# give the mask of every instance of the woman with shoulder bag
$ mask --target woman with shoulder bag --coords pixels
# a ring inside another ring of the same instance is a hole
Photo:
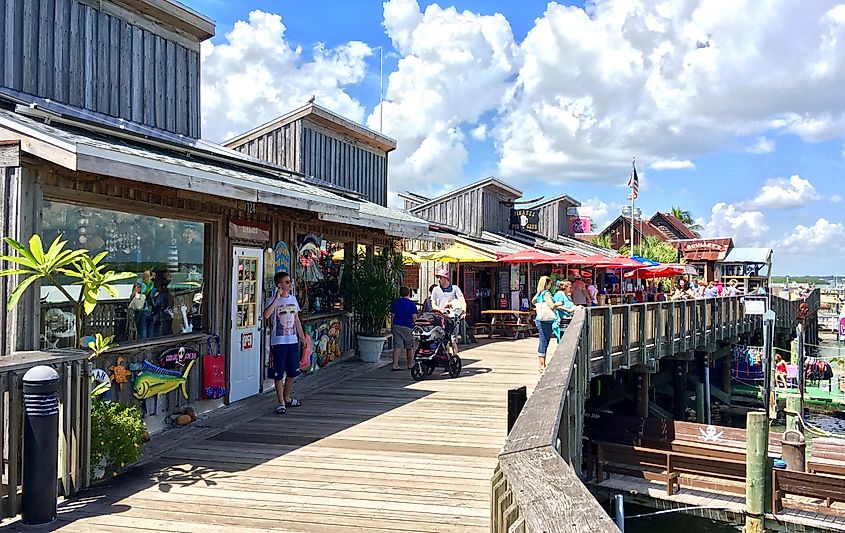
[[[551,279],[547,276],[542,276],[539,280],[536,293],[533,299],[536,311],[536,320],[535,320],[539,335],[538,358],[539,370],[542,374],[546,366],[546,354],[552,333],[552,326],[557,317],[554,311],[554,303],[549,288],[551,284]]]
[[[151,295],[154,285],[152,276],[150,270],[145,270],[142,275],[142,280],[134,285],[128,306],[129,310],[133,312],[137,333],[137,339],[145,339],[150,337],[152,328],[152,318]]]

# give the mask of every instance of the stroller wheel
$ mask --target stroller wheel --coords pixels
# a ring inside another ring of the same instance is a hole
[[[411,368],[410,373],[413,380],[418,381],[422,379],[423,375],[423,370],[422,366],[420,362],[416,362]]]
[[[460,375],[462,368],[462,362],[459,356],[451,356],[448,361],[448,368],[449,374],[452,378],[456,378]]]
[[[435,371],[436,365],[436,363],[432,361],[422,364],[425,375],[427,376],[431,375]]]

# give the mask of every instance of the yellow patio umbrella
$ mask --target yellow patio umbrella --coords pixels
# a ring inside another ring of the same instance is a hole
[[[470,248],[460,244],[456,244],[445,249],[432,252],[425,254],[421,254],[422,259],[450,263],[494,262],[495,262],[497,257]]]

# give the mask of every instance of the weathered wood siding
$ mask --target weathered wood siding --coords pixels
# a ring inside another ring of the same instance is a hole
[[[505,233],[509,231],[510,221],[510,207],[502,203],[502,201],[509,200],[513,200],[489,190],[485,190],[482,199],[483,221],[483,227],[485,231],[500,233]]]
[[[482,220],[482,195],[485,194],[481,188],[469,190],[434,204],[413,211],[414,215],[432,222],[447,225],[469,235],[479,236],[484,228]]]
[[[233,148],[249,155],[357,192],[372,202],[387,206],[387,152],[373,149],[307,120],[297,120],[254,138]]]
[[[26,93],[193,137],[200,137],[199,85],[200,67],[198,40],[159,28],[152,22],[107,2],[95,3],[78,0],[3,0],[0,4],[0,85]]]
[[[539,209],[539,234],[549,239],[556,239],[558,235],[573,236],[567,215],[567,208],[575,206],[569,202],[563,200],[560,200],[546,204],[541,205]]]

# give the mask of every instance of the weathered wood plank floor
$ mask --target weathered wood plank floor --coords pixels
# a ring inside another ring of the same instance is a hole
[[[305,405],[282,416],[273,414],[274,400],[266,395],[214,420],[187,429],[176,448],[159,450],[145,465],[115,479],[109,484],[60,505],[59,521],[48,529],[63,531],[128,531],[209,532],[298,531],[339,533],[349,531],[479,532],[489,530],[489,481],[506,432],[507,389],[524,384],[531,389],[539,377],[536,368],[536,338],[527,340],[486,342],[463,349],[464,371],[456,380],[439,372],[415,384],[407,372],[391,372],[389,366],[375,366],[349,362],[319,373],[321,387],[304,381],[298,388]],[[14,522],[2,529],[16,531]]]

